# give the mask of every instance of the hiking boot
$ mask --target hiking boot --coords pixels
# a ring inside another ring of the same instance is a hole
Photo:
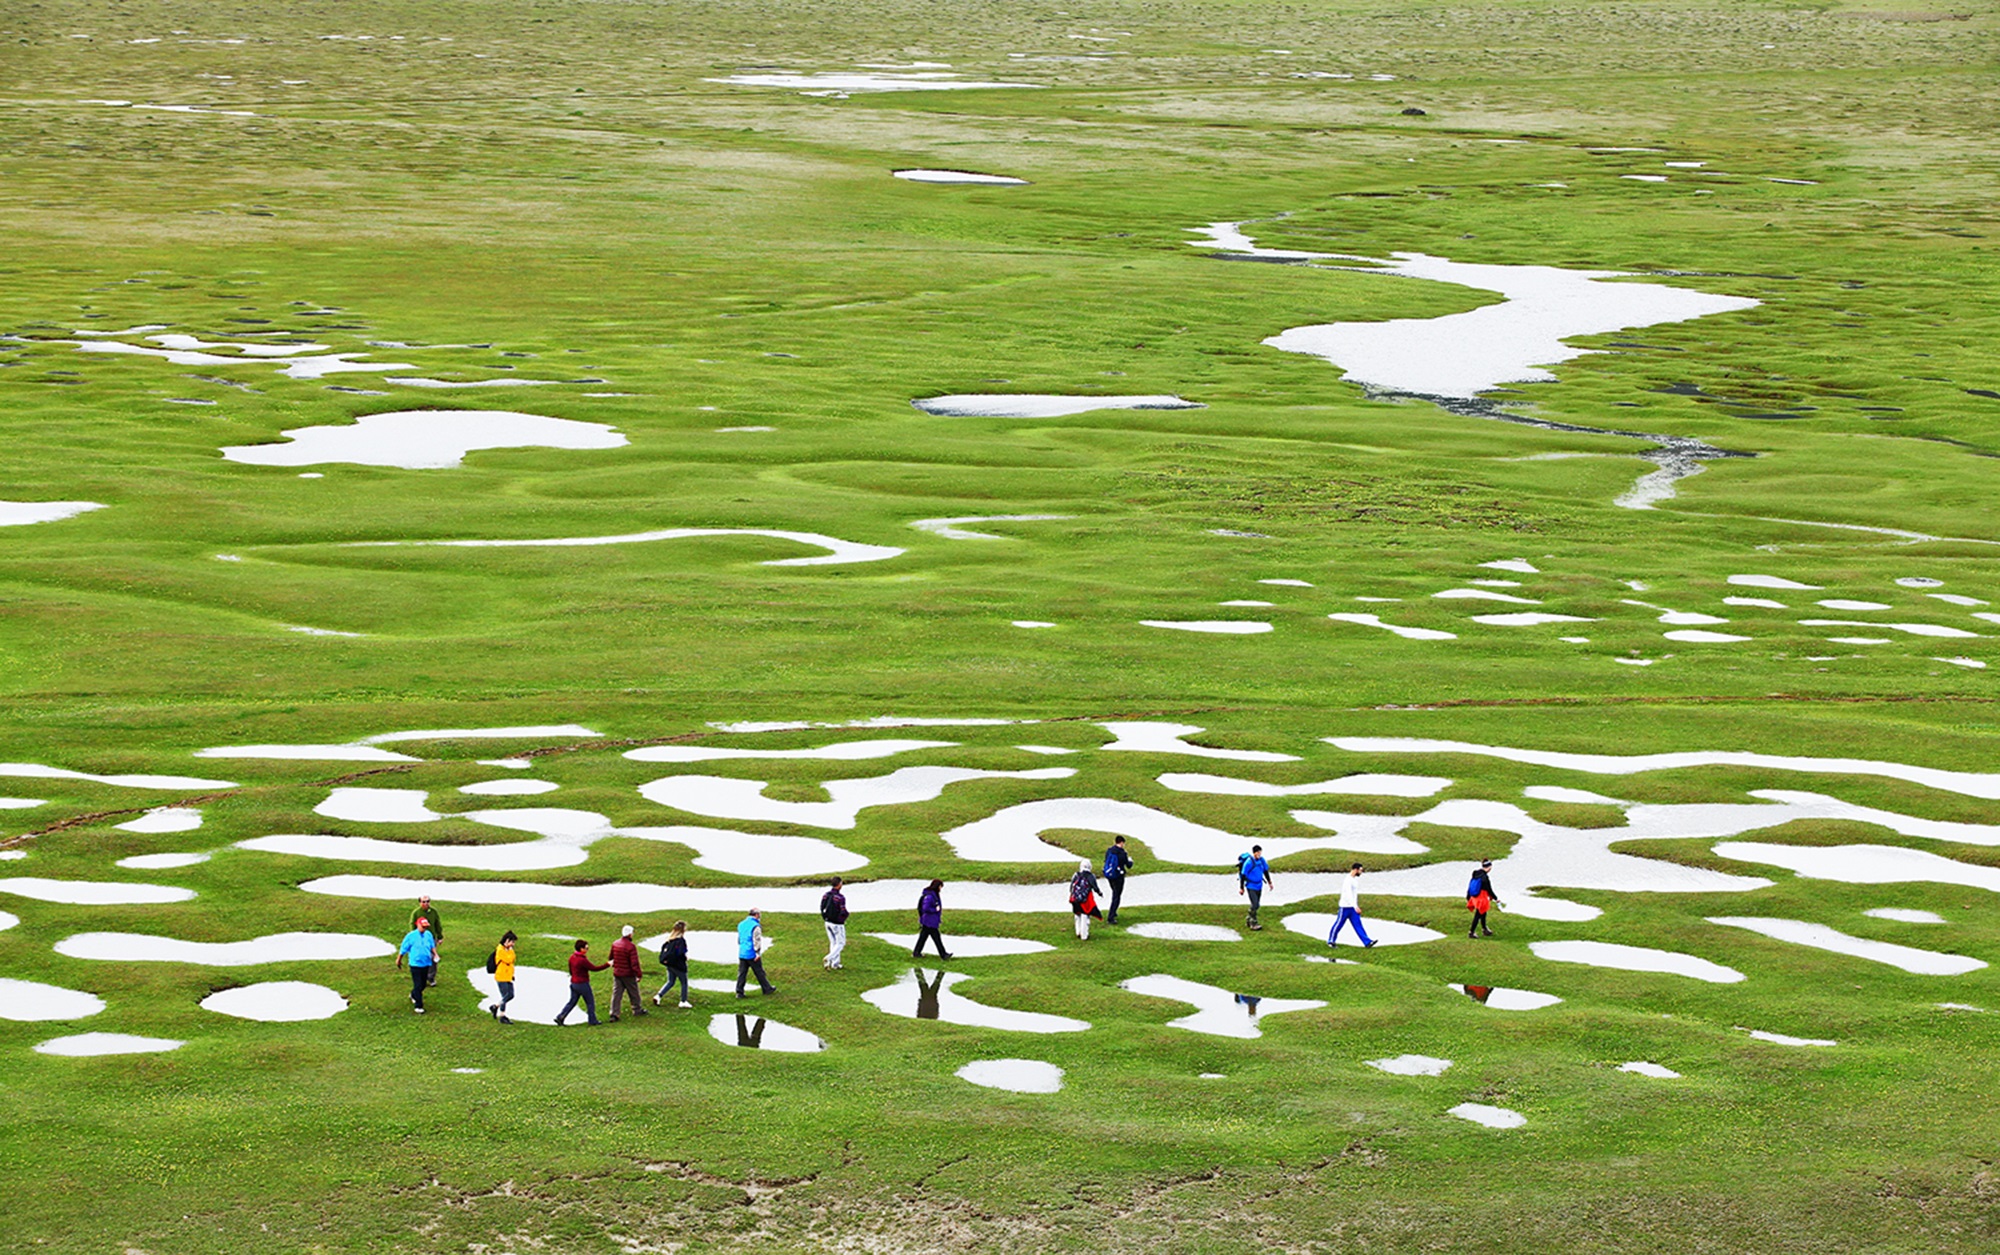
[[[621,1017],[617,1014],[609,1014],[607,1018],[609,1022],[618,1022]]]
[[[499,1011],[498,1004],[493,1004],[488,1007],[489,1012],[497,1022],[499,1018]]]

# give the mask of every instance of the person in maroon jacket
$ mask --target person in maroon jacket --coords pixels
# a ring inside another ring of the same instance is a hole
[[[556,1026],[564,1026],[566,1016],[581,1001],[586,1007],[589,1027],[601,1024],[596,1015],[594,997],[590,982],[590,974],[594,971],[604,970],[610,965],[591,962],[587,951],[589,942],[579,938],[575,943],[573,952],[568,961],[570,977],[570,997],[564,1008],[554,1019]]]
[[[610,964],[614,979],[614,993],[608,1020],[615,1022],[619,1020],[622,1001],[629,998],[634,1014],[640,1016],[648,1014],[642,1004],[642,996],[639,983],[643,973],[638,949],[633,937],[632,925],[625,925],[621,936],[610,948]]]

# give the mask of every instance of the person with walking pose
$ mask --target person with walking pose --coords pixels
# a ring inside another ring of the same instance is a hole
[[[735,993],[739,999],[746,998],[745,985],[747,977],[754,972],[764,995],[776,994],[777,990],[766,977],[760,957],[769,944],[761,929],[761,910],[753,908],[737,927],[739,962]]]
[[[511,1024],[511,1020],[506,1014],[507,1007],[515,995],[514,978],[517,960],[515,945],[518,938],[513,930],[507,930],[497,944],[489,961],[489,968],[495,979],[499,997],[497,1002],[489,1006],[489,1012],[498,1023]]]
[[[820,912],[828,939],[828,952],[823,961],[823,966],[829,970],[840,970],[842,966],[841,958],[846,940],[846,924],[849,912],[842,889],[843,881],[837,875],[820,901]]]
[[[1332,947],[1343,928],[1351,923],[1364,948],[1371,948],[1376,943],[1366,932],[1359,909],[1359,880],[1363,872],[1363,865],[1359,862],[1353,862],[1342,889],[1338,916],[1329,934],[1327,944]]]
[[[416,1014],[425,1014],[424,997],[425,988],[433,981],[436,962],[436,945],[427,920],[419,916],[400,944],[395,959],[398,969],[407,961],[411,975],[411,991],[409,997]]]
[[[1080,860],[1078,872],[1072,877],[1069,888],[1069,899],[1073,914],[1076,934],[1079,940],[1089,940],[1089,922],[1091,917],[1100,913],[1095,899],[1099,887],[1088,860]]]
[[[443,934],[441,919],[428,894],[422,894],[411,918],[411,929],[416,928],[419,920],[427,920],[429,932],[433,942],[434,958],[436,951],[440,949]],[[432,962],[427,980],[430,986],[435,986],[437,979],[437,962]]]
[[[1110,900],[1104,921],[1110,925],[1116,925],[1126,877],[1134,863],[1126,848],[1126,839],[1122,834],[1115,836],[1112,844],[1105,853],[1102,873],[1105,882],[1110,888]]]
[[[614,980],[614,993],[608,1019],[613,1022],[619,1021],[622,1002],[629,999],[634,1016],[648,1015],[643,1006],[640,982],[643,972],[637,944],[633,939],[633,927],[628,924],[623,927],[621,936],[610,948],[611,968]]]
[[[574,944],[573,952],[568,961],[570,980],[570,997],[553,1022],[558,1026],[564,1026],[567,1015],[582,1001],[586,1009],[588,1026],[598,1026],[600,1022],[596,1015],[594,996],[590,982],[590,973],[605,970],[610,964],[593,963],[587,953],[588,941],[579,938]]]
[[[1247,895],[1248,907],[1245,926],[1252,931],[1261,931],[1259,916],[1263,891],[1268,884],[1274,883],[1274,876],[1261,852],[1261,845],[1253,845],[1249,853],[1239,858],[1239,895]]]
[[[920,894],[917,908],[919,917],[920,932],[912,954],[913,958],[921,957],[923,945],[927,939],[934,942],[937,955],[940,959],[948,960],[953,957],[945,950],[941,935],[942,901],[941,897],[942,879],[933,879]]]
[[[1467,889],[1467,904],[1473,918],[1468,933],[1469,939],[1482,934],[1489,937],[1494,935],[1487,926],[1487,914],[1490,908],[1501,906],[1490,879],[1491,859],[1486,859],[1472,872]]]
[[[682,1009],[691,1008],[688,983],[688,946],[685,921],[676,921],[669,936],[660,949],[659,960],[668,975],[666,981],[653,997],[654,1006],[659,1006],[667,993],[678,983],[681,991],[678,1007]]]

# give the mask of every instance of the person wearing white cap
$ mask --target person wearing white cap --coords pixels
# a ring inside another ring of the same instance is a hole
[[[1069,887],[1069,900],[1073,911],[1076,934],[1079,939],[1088,941],[1090,917],[1100,913],[1095,899],[1099,886],[1088,859],[1082,859]]]
[[[638,949],[633,937],[633,927],[628,924],[623,927],[621,937],[611,945],[609,954],[614,981],[614,992],[608,1019],[614,1022],[619,1021],[622,1001],[629,998],[634,1014],[640,1016],[648,1014],[643,1005],[640,983],[642,968]]]

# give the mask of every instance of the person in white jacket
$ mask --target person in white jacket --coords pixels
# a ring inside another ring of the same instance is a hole
[[[1351,923],[1364,948],[1370,948],[1376,943],[1366,932],[1359,909],[1359,880],[1364,870],[1361,862],[1354,862],[1342,888],[1338,916],[1328,936],[1327,944],[1332,947],[1342,929]]]

